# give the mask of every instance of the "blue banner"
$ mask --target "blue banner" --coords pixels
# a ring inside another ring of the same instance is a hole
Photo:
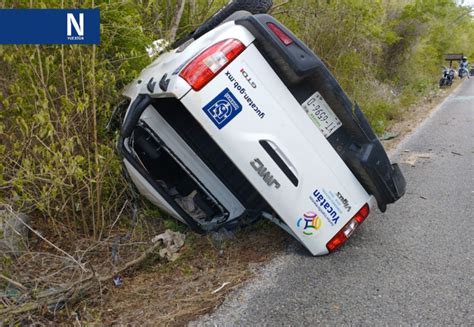
[[[100,9],[0,9],[0,44],[100,44]]]

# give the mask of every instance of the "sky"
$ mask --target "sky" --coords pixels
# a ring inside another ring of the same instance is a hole
[[[464,0],[464,4],[466,6],[474,6],[474,0]],[[463,1],[461,0],[456,1],[459,3],[462,3]]]

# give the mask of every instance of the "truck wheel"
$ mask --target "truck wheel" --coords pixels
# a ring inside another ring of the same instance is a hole
[[[259,14],[268,12],[268,11],[272,5],[272,0],[263,0],[259,1],[249,0],[231,0],[230,2],[219,10],[213,15],[209,18],[199,27],[196,30],[192,35],[192,39],[196,39],[213,29],[219,25],[223,22],[236,11],[246,11],[252,14]]]
[[[223,24],[230,21],[234,21],[252,15],[250,12],[244,10],[240,10],[235,12],[228,17],[220,24],[219,25]]]

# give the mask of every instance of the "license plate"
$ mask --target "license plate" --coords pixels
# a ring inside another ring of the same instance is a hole
[[[340,127],[342,126],[342,123],[331,109],[319,92],[316,92],[302,104],[302,107],[313,122],[326,138],[327,138],[333,133]]]

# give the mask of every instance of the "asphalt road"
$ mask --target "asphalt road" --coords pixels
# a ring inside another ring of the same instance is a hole
[[[408,183],[406,195],[398,202],[390,206],[385,214],[377,212],[369,217],[344,247],[329,256],[313,257],[295,241],[285,253],[258,272],[258,276],[228,298],[215,313],[200,320],[198,325],[320,325],[399,325],[414,324],[443,326],[448,325],[474,325],[474,275],[473,252],[474,216],[474,79],[465,82],[433,112],[414,134],[404,140],[392,155],[392,160],[400,163]]]

